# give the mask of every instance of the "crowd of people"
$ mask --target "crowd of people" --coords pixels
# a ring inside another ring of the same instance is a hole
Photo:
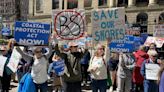
[[[164,60],[158,57],[159,54],[154,43],[151,44],[148,49],[144,46],[140,46],[138,50],[132,53],[124,52],[110,52],[109,48],[110,40],[107,40],[106,45],[98,44],[95,46],[94,53],[91,53],[89,49],[85,46],[81,47],[75,42],[69,42],[67,49],[64,45],[60,45],[57,43],[54,45],[50,44],[49,46],[36,46],[32,47],[28,46],[23,46],[23,49],[19,46],[16,45],[15,41],[11,40],[6,47],[4,44],[0,49],[0,54],[7,58],[6,62],[4,66],[3,76],[0,78],[2,87],[1,88],[2,92],[9,92],[12,72],[10,68],[6,65],[9,63],[13,49],[16,49],[19,54],[20,52],[21,58],[17,67],[17,72],[16,72],[19,84],[18,88],[18,92],[38,92],[40,89],[40,92],[48,92],[48,86],[49,80],[53,79],[53,88],[52,88],[54,92],[82,92],[82,86],[91,86],[92,92],[107,92],[108,87],[110,92],[116,91],[117,92],[164,92]],[[64,68],[62,73],[57,73],[54,67],[56,67],[55,62],[64,62]],[[155,78],[149,75],[155,75],[154,72],[150,73],[150,66],[157,67],[158,74]]]

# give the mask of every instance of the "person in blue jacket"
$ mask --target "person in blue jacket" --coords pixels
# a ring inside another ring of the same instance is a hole
[[[148,79],[146,76],[146,63],[147,65],[150,64],[158,65],[157,60],[158,53],[154,50],[150,50],[148,51],[149,59],[145,60],[142,64],[141,68],[141,72],[140,70],[142,76],[144,77],[144,84],[143,82],[144,86],[144,92],[158,92],[158,87],[157,80],[152,79]]]

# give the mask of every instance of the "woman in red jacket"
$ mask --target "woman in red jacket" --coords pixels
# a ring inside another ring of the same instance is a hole
[[[144,60],[148,59],[149,57],[149,56],[146,52],[146,47],[144,46],[140,46],[139,51],[138,49],[135,53],[134,51],[135,61],[135,66],[133,72],[133,79],[132,77],[133,81],[132,79],[134,85],[133,86],[133,91],[136,92],[140,92],[140,90],[143,90],[143,82],[144,78],[143,77],[140,73],[141,66]]]

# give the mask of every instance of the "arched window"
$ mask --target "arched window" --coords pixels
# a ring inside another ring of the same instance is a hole
[[[118,0],[118,5],[116,6],[120,7],[125,6],[125,8],[128,4],[128,0]]]
[[[69,9],[73,9],[78,7],[78,0],[68,0],[67,7]]]
[[[101,6],[107,5],[107,0],[99,0],[98,5]]]
[[[127,16],[126,14],[125,17],[125,23],[128,23]]]
[[[141,13],[137,15],[137,24],[140,24],[141,26],[141,33],[146,33],[147,31],[148,17],[149,16],[145,13]]]
[[[52,0],[52,9],[58,9],[59,7],[59,0]]]
[[[159,17],[159,24],[164,24],[164,13],[161,13]]]
[[[148,2],[148,0],[136,0],[137,4],[139,2]]]

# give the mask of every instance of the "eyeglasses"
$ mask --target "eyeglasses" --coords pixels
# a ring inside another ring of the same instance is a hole
[[[98,50],[104,50],[104,48],[98,48]]]
[[[153,56],[151,56],[155,58],[159,56],[155,55]]]

